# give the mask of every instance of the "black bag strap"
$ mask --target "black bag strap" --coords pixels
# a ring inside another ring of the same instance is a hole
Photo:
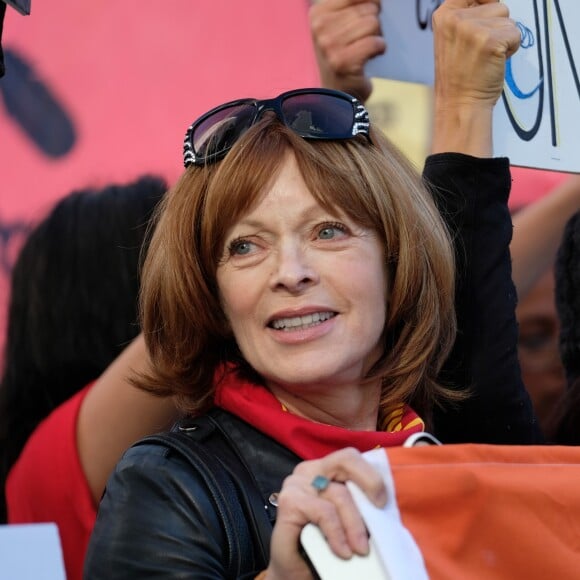
[[[212,458],[202,445],[191,439],[184,433],[172,431],[146,437],[139,443],[157,443],[169,448],[187,460],[195,471],[201,476],[217,508],[220,517],[224,524],[224,529],[226,536],[228,558],[226,564],[227,578],[239,578],[241,570],[251,569],[253,565],[251,556],[252,548],[245,518],[238,500],[236,491],[230,478],[221,465]]]
[[[270,555],[270,542],[273,524],[273,518],[269,507],[261,493],[258,485],[251,470],[244,460],[234,440],[225,430],[222,425],[211,416],[207,415],[202,420],[209,422],[220,433],[221,437],[210,437],[210,447],[224,463],[226,468],[240,490],[246,513],[251,519],[250,529],[253,533],[254,545],[258,548],[259,556],[263,559],[264,567],[268,566]]]
[[[162,444],[183,456],[204,481],[214,501],[224,525],[228,551],[227,571],[230,578],[239,578],[242,571],[266,569],[269,561],[269,545],[272,528],[268,515],[268,509],[259,491],[253,476],[241,459],[234,444],[218,422],[209,416],[205,416],[177,424],[177,430],[148,436],[142,442]],[[260,561],[254,561],[254,554]]]

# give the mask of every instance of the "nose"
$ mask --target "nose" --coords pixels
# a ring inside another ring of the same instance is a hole
[[[319,277],[315,269],[308,259],[307,252],[298,244],[293,244],[289,243],[282,246],[276,254],[276,261],[271,275],[270,284],[271,289],[276,291],[281,290],[286,291],[292,294],[298,294],[315,284],[318,283]]]

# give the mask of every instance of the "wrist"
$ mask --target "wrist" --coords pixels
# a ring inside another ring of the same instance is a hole
[[[433,122],[433,135],[431,147],[431,153],[453,152],[484,158],[493,157],[492,129],[493,106],[487,105],[477,105],[470,103],[451,102],[443,104],[438,103],[436,98]]]
[[[321,85],[326,88],[338,90],[348,93],[359,100],[363,104],[367,101],[372,91],[372,80],[362,75],[341,75],[321,67],[320,74]]]

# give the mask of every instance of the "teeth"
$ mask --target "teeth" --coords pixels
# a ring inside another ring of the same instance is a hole
[[[309,327],[325,321],[335,316],[334,312],[317,312],[315,313],[303,316],[279,319],[273,321],[271,325],[274,329],[287,331],[292,330],[307,328]]]

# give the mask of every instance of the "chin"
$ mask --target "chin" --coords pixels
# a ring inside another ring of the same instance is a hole
[[[316,372],[303,372],[297,373],[295,369],[300,367],[296,366],[291,371],[286,372],[281,372],[279,368],[275,373],[264,373],[262,376],[266,377],[266,382],[277,384],[283,386],[289,390],[293,387],[300,389],[300,387],[308,387],[308,385],[327,385],[330,390],[338,384],[349,383],[358,383],[361,379],[360,373],[355,373],[351,371],[343,373],[337,373],[335,366],[332,372],[325,372],[318,368]]]

